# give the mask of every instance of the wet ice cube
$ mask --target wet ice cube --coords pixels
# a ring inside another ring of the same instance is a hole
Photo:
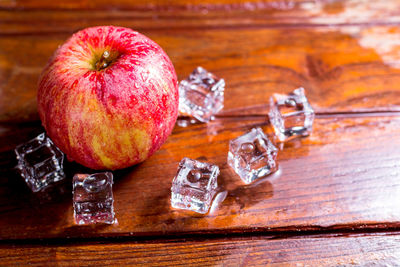
[[[213,74],[201,67],[197,67],[186,79],[181,81],[179,85],[179,110],[181,115],[193,117],[201,122],[207,122],[214,119],[214,115],[220,111],[223,107],[225,82],[224,79],[218,78]]]
[[[220,173],[218,166],[193,160],[185,157],[180,163],[178,169],[177,174],[173,180],[171,191],[171,205],[175,208],[191,210],[203,214],[208,212],[213,198],[217,190],[217,177]]]
[[[36,192],[46,188],[50,185],[65,178],[63,167],[64,154],[60,151],[46,135],[44,132],[35,138],[27,142],[16,147],[15,151],[18,162],[16,168],[20,174],[25,180],[27,184],[33,192]]]
[[[230,141],[229,145],[228,160],[228,165],[232,167],[234,171],[238,174],[245,183],[248,184],[259,178],[270,174],[274,172],[278,169],[278,165],[276,161],[277,153],[277,149],[260,128],[253,128],[251,131],[235,139]]]
[[[304,88],[298,88],[288,95],[282,94],[274,94],[270,99],[270,105],[269,118],[276,135],[281,142],[287,141],[293,138],[303,136],[308,136],[312,130],[313,121],[315,116],[314,111],[310,105],[305,95]]]
[[[104,173],[88,174],[76,174],[73,179],[73,196],[74,216],[76,224],[92,224],[97,223],[114,224],[113,194],[112,192],[113,176],[111,172],[102,172]]]

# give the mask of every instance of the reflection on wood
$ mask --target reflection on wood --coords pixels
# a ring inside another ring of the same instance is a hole
[[[271,130],[265,118],[241,117],[215,121],[207,127],[203,124],[193,125],[187,128],[176,128],[160,151],[138,166],[115,173],[114,197],[116,214],[119,225],[90,228],[74,226],[70,193],[58,202],[38,206],[26,196],[26,192],[12,184],[17,178],[13,176],[7,177],[1,188],[0,205],[4,207],[0,224],[0,236],[4,238],[89,237],[102,236],[175,234],[194,233],[303,230],[343,227],[348,228],[369,228],[396,227],[400,217],[398,206],[400,191],[399,173],[400,151],[400,142],[396,141],[400,133],[400,120],[395,117],[330,118],[316,119],[313,135],[288,145],[278,155],[281,170],[275,175],[246,186],[226,164],[228,141],[255,126],[262,126],[267,133]],[[217,164],[222,171],[218,181],[222,193],[226,192],[226,198],[210,214],[203,216],[190,212],[171,209],[169,202],[171,182],[179,162],[184,156]],[[79,167],[73,164],[68,166],[69,172],[77,172]]]
[[[278,0],[158,1],[98,0],[94,1],[4,0],[0,2],[0,174],[0,240],[0,262],[5,265],[35,264],[40,265],[85,265],[89,263],[155,265],[219,265],[304,266],[381,265],[396,266],[400,264],[399,233],[375,234],[374,230],[387,231],[400,229],[400,180],[400,118],[400,44],[400,2],[393,0],[342,0],[334,1]],[[109,24],[133,28],[147,35],[161,45],[174,63],[179,79],[186,77],[198,64],[226,79],[225,109],[215,122],[175,129],[160,151],[140,165],[114,173],[116,180],[114,190],[116,215],[119,225],[78,227],[73,224],[71,196],[71,178],[75,172],[91,172],[77,164],[67,163],[67,180],[58,187],[41,194],[31,194],[20,177],[14,173],[15,158],[12,149],[42,131],[36,111],[36,93],[38,76],[51,55],[72,33],[85,27]],[[271,134],[267,119],[268,99],[273,92],[288,92],[299,86],[305,87],[310,101],[317,113],[313,135],[287,145],[279,154],[280,172],[246,187],[226,164],[228,141],[258,125]],[[205,216],[171,209],[169,200],[171,183],[179,161],[185,156],[218,164],[222,170],[219,179],[221,190],[209,214]],[[288,237],[288,233],[308,234],[310,230],[320,232],[321,236]],[[54,243],[41,247],[37,238],[55,238]],[[96,238],[111,237],[104,242],[84,243],[84,238]],[[341,235],[355,229],[367,232],[359,235]],[[143,236],[154,241],[133,242]],[[255,236],[232,237],[245,232]],[[192,239],[179,240],[180,234]],[[263,234],[275,235],[272,239]],[[214,233],[226,235],[222,238]]]

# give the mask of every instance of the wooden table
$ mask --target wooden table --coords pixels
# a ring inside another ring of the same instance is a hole
[[[185,0],[171,1],[79,1],[0,0],[0,255],[0,265],[120,265],[135,264],[139,265],[314,266],[381,265],[400,266],[400,1],[392,0],[362,1],[301,0],[273,1],[207,0],[202,4]],[[184,79],[198,64],[226,79],[225,109],[211,124],[197,124],[184,128],[176,127],[167,141],[157,153],[140,165],[114,173],[116,180],[114,187],[115,207],[118,224],[110,226],[74,226],[70,184],[73,173],[85,169],[73,163],[67,164],[68,179],[62,192],[51,192],[47,195],[32,195],[12,169],[15,164],[12,148],[41,131],[36,110],[36,83],[41,70],[53,51],[75,31],[92,25],[118,25],[136,29],[159,43],[169,55],[176,68],[179,79]],[[244,185],[226,164],[228,141],[257,125],[270,132],[267,114],[269,96],[274,92],[288,92],[303,85],[317,114],[312,135],[287,145],[279,154],[280,172],[250,185]],[[174,210],[170,206],[170,186],[179,161],[185,156],[215,163],[221,167],[219,181],[221,192],[210,213],[204,216],[191,212]]]

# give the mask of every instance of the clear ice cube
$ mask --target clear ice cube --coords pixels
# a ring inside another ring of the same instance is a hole
[[[191,210],[203,214],[207,213],[217,190],[217,177],[220,173],[218,166],[201,162],[187,158],[183,158],[179,165],[177,174],[173,180],[171,191],[171,204],[174,208]]]
[[[214,119],[214,115],[223,109],[224,96],[225,80],[217,77],[213,74],[201,67],[197,67],[189,76],[189,77],[181,81],[179,85],[179,110],[181,115],[194,117],[196,119],[201,122],[207,122]]]
[[[246,184],[248,184],[259,178],[270,174],[276,171],[278,167],[276,160],[278,150],[271,142],[260,128],[253,128],[251,131],[235,139],[230,141],[229,146],[228,158],[227,162]]]
[[[73,202],[75,223],[80,225],[85,224],[93,224],[97,223],[114,224],[113,192],[112,194],[113,174],[110,172],[102,172],[104,173],[88,174],[76,174],[73,178]]]
[[[308,101],[305,95],[304,88],[298,88],[288,95],[282,94],[274,94],[270,99],[270,104],[269,119],[280,142],[288,141],[296,137],[306,136],[310,135],[315,115],[313,110]]]
[[[44,132],[35,138],[23,144],[19,145],[15,148],[15,152],[18,162],[16,168],[20,174],[25,180],[27,184],[33,192],[37,192],[46,188],[50,185],[65,178],[63,167],[64,154],[60,151],[46,135]]]

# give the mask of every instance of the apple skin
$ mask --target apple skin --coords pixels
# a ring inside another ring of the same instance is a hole
[[[102,26],[83,29],[76,33],[55,51],[40,76],[37,100],[39,116],[48,135],[56,145],[66,154],[68,159],[90,168],[100,170],[107,169],[111,170],[120,169],[142,162],[160,148],[172,131],[178,115],[178,84],[175,70],[169,58],[159,45],[145,36],[128,28],[109,26]]]

